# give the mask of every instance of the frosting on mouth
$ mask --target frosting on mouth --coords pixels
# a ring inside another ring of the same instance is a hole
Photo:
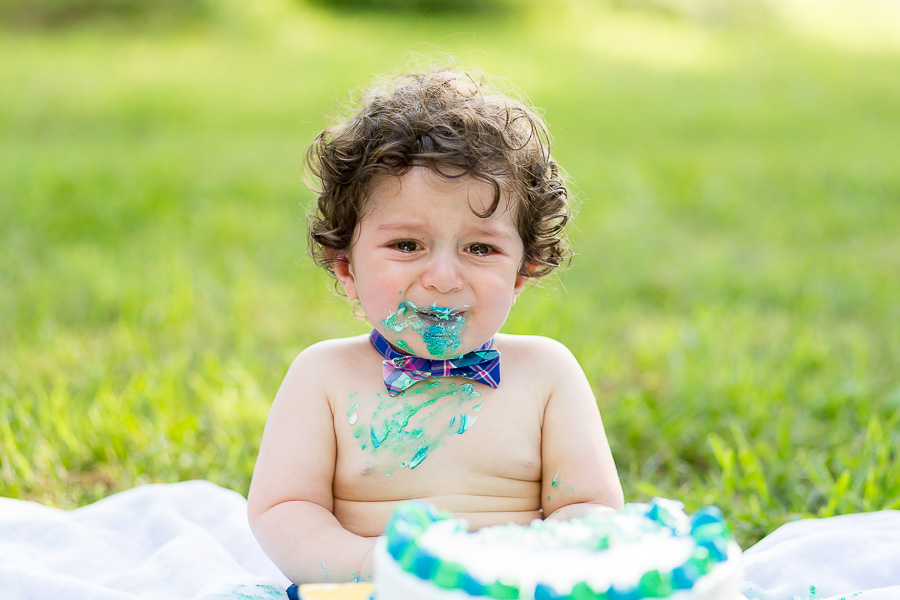
[[[425,308],[416,308],[414,309],[420,319],[432,326],[447,327],[454,325],[458,322],[464,320],[463,309],[439,307],[440,306],[432,306]]]
[[[396,312],[392,312],[381,322],[389,329],[398,333],[411,329],[420,335],[429,353],[433,356],[443,358],[452,357],[458,355],[456,351],[461,343],[461,334],[466,322],[468,306],[456,307],[444,307],[433,305],[426,307],[420,307],[409,301],[405,300],[399,304]],[[408,346],[405,341],[399,340],[404,344],[397,343],[404,348]]]

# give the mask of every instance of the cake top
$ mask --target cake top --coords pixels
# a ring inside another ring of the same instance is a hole
[[[592,514],[586,517],[567,521],[535,520],[529,526],[511,525],[489,527],[470,533],[464,520],[440,513],[422,501],[410,501],[398,507],[387,527],[385,535],[388,552],[405,571],[447,589],[462,589],[471,595],[495,598],[534,598],[541,600],[602,597],[605,593],[617,597],[666,597],[674,591],[692,589],[696,582],[739,551],[719,508],[704,508],[689,517],[680,502],[658,498],[648,503],[633,503],[616,512]]]

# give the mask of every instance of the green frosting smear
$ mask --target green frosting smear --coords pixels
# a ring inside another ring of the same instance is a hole
[[[479,399],[481,395],[469,381],[461,384],[445,379],[427,380],[410,388],[403,394],[387,399],[377,394],[371,401],[354,404],[348,414],[348,420],[353,427],[352,431],[362,450],[370,452],[374,456],[391,458],[386,474],[389,475],[398,469],[417,467],[449,437],[465,433],[476,423],[482,404]]]
[[[419,307],[408,301],[402,301],[398,306],[397,311],[392,313],[382,322],[384,326],[394,332],[400,333],[410,329],[420,335],[429,353],[433,356],[439,358],[450,358],[460,355],[457,351],[461,343],[461,334],[466,321],[465,314],[458,309],[433,305],[429,307]],[[409,343],[400,341],[396,344],[405,350],[409,348]]]

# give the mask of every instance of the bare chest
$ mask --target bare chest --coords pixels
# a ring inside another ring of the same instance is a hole
[[[390,396],[382,386],[373,385],[347,391],[346,398],[333,398],[337,454],[333,487],[335,498],[356,501],[393,501],[408,498],[441,495],[478,495],[517,494],[515,482],[532,483],[540,479],[540,435],[543,401],[534,394],[511,386],[494,389],[459,378],[441,378],[422,382],[398,396]]]

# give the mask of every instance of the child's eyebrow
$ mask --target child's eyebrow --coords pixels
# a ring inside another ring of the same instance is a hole
[[[417,237],[426,233],[426,228],[425,223],[413,221],[404,221],[400,222],[394,222],[379,224],[374,229],[376,233],[384,236],[397,237]]]
[[[397,231],[415,229],[421,228],[425,226],[425,222],[416,220],[407,220],[405,221],[394,221],[378,224],[374,229],[381,231],[385,230],[390,231]]]
[[[515,230],[510,228],[497,226],[488,226],[484,227],[479,227],[472,230],[476,235],[481,235],[494,238],[508,239],[510,240],[514,239],[518,236],[518,232]]]
[[[464,233],[471,235],[505,239],[514,239],[519,234],[515,229],[494,224],[486,220],[483,224],[479,224],[479,226],[467,228]],[[377,231],[394,232],[401,232],[405,233],[421,229],[427,227],[427,222],[416,220],[399,220],[390,222],[378,224],[375,228]]]

